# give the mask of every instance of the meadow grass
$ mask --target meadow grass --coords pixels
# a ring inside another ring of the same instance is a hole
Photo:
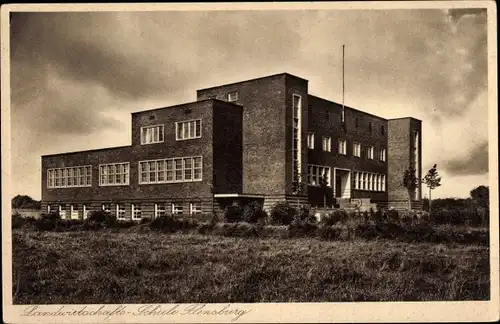
[[[383,240],[363,241],[324,241],[313,238],[238,238],[196,234],[171,234],[148,231],[143,233],[103,231],[45,232],[13,230],[13,295],[15,304],[128,303],[185,303],[270,302],[416,301],[489,300],[489,247],[482,245],[473,245],[422,243],[416,244]]]

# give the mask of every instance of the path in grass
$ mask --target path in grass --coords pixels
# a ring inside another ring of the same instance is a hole
[[[14,302],[22,304],[67,303],[157,303],[290,302],[350,301],[483,300],[489,299],[489,247],[474,245],[413,244],[377,241],[363,242],[331,242],[314,239],[267,239],[231,238],[188,234],[85,232],[41,232],[14,230],[13,235],[13,284]]]

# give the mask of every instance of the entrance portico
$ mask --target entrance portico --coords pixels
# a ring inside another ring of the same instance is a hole
[[[334,183],[333,187],[334,193],[334,197],[346,199],[351,198],[351,170],[349,169],[338,168],[334,167],[333,174],[334,172]]]

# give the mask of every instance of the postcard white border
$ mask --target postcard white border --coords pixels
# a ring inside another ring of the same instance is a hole
[[[308,303],[230,304],[235,308],[252,310],[237,322],[251,323],[276,322],[419,322],[433,321],[461,322],[468,321],[491,321],[499,319],[499,238],[498,198],[497,79],[496,7],[494,1],[410,1],[388,1],[386,2],[353,2],[327,3],[323,2],[279,3],[226,3],[150,4],[17,4],[3,5],[1,9],[1,67],[2,159],[2,216],[3,240],[2,244],[3,286],[3,299],[4,321],[10,323],[81,323],[106,322],[113,323],[208,322],[230,322],[231,318],[218,316],[208,317],[176,316],[132,318],[128,315],[111,317],[104,321],[102,317],[21,317],[20,314],[27,306],[12,305],[11,238],[10,198],[10,172],[11,168],[10,115],[9,101],[10,95],[9,24],[9,13],[19,11],[151,11],[176,10],[180,11],[237,10],[282,10],[323,9],[343,10],[362,9],[415,9],[486,8],[488,12],[488,69],[489,127],[489,175],[491,220],[490,225],[491,300],[478,302],[369,302],[347,303]],[[56,311],[61,305],[47,305],[43,308]],[[224,307],[228,304],[209,304],[210,308]],[[125,305],[132,310],[140,305]]]

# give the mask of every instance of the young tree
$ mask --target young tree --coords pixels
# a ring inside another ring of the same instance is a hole
[[[489,215],[489,187],[487,186],[481,185],[470,191],[470,195],[473,206],[476,208],[481,219],[481,225],[486,224],[486,219]]]
[[[432,168],[431,168],[423,179],[423,181],[427,186],[429,189],[429,214],[432,210],[432,198],[431,194],[432,190],[433,190],[438,187],[441,186],[441,178],[438,173],[437,168],[437,164],[434,164]]]
[[[327,203],[328,190],[328,181],[326,173],[327,172],[323,173],[320,179],[319,178],[319,183],[324,200],[324,212],[326,216]]]
[[[307,184],[299,180],[297,181],[292,182],[292,188],[293,194],[297,196],[297,207],[300,212],[300,196],[304,194],[305,190],[305,188]]]
[[[411,206],[412,194],[417,187],[419,183],[419,180],[416,175],[416,171],[413,167],[409,167],[404,173],[403,178],[403,186],[407,189],[408,193],[408,209],[411,210]]]

